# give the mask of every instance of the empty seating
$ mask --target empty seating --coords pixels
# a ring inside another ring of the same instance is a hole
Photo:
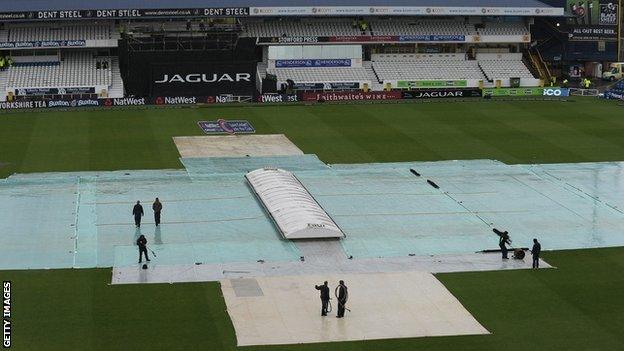
[[[267,69],[267,73],[276,75],[278,81],[284,81],[290,79],[297,83],[324,83],[347,82],[364,82],[374,80],[364,67],[351,68],[338,68],[332,67],[330,68],[277,68],[279,69],[271,68]]]
[[[478,33],[483,36],[491,35],[502,36],[512,36],[529,35],[529,30],[523,23],[519,22],[485,22],[482,27],[477,29]]]
[[[284,21],[275,20],[249,21],[245,22],[245,30],[244,35],[250,37],[279,37],[286,36],[290,37],[297,36],[357,36],[362,34],[359,28],[353,28],[351,22],[347,19],[304,19],[296,21],[282,20]]]
[[[390,19],[386,20],[375,20],[370,23],[371,30],[374,35],[469,35],[476,34],[474,26],[468,24],[463,21],[443,19],[415,19],[411,20],[397,19]]]
[[[477,60],[479,61],[479,65],[489,80],[516,78],[535,78],[522,60],[522,54],[518,53],[502,53],[500,54],[477,54]]]
[[[15,42],[40,41],[69,40],[95,40],[110,39],[113,37],[111,25],[105,24],[85,24],[81,25],[73,24],[64,24],[47,24],[43,25],[39,24],[24,24],[8,26],[8,41]]]
[[[393,80],[406,80],[410,81],[421,80],[447,80],[470,79],[485,79],[482,73],[479,69],[476,61],[436,61],[434,62],[376,62],[373,66],[380,80],[384,81]]]
[[[83,52],[71,52],[63,53],[63,57],[61,61],[56,63],[51,62],[15,65],[8,70],[8,76],[6,80],[6,87],[12,88],[75,87],[111,86],[111,70],[112,66],[110,58],[95,57],[92,52],[81,51]]]
[[[427,53],[390,53],[388,54],[373,54],[371,58],[373,62],[374,61],[383,61],[402,62],[425,61],[447,61],[456,60],[463,61],[466,57],[466,53],[440,53],[442,54],[434,53],[431,54]]]
[[[522,22],[491,22],[475,23],[461,19],[427,18],[401,18],[373,19],[367,22],[369,26],[367,31],[363,33],[359,28],[352,25],[352,19],[347,18],[339,19],[317,19],[249,20],[244,23],[245,30],[243,35],[250,37],[285,37],[308,36],[314,37],[319,36],[357,36],[364,35],[387,36],[393,35],[414,36],[422,36],[426,35],[441,36],[447,35],[468,36],[476,35],[487,36],[520,36],[529,35],[529,28]]]

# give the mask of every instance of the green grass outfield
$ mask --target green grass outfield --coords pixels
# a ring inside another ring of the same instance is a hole
[[[314,153],[328,163],[339,163],[491,158],[510,163],[599,161],[624,160],[624,109],[616,103],[585,99],[567,102],[532,101],[383,104],[342,105],[182,108],[25,112],[0,114],[0,165],[0,177],[16,172],[181,168],[171,136],[201,135],[196,121],[221,118],[250,120],[259,133],[284,133],[306,153]],[[552,252],[544,254],[546,261],[560,268],[555,270],[441,274],[437,277],[493,335],[390,340],[275,347],[241,348],[245,350],[500,350],[624,350],[624,248]],[[0,278],[13,281],[13,350],[232,350],[236,348],[234,334],[217,283],[110,286],[111,269],[23,271],[0,271]]]
[[[586,350],[608,351],[624,349],[624,299],[621,294],[624,289],[624,248],[548,252],[543,257],[559,269],[533,271],[529,270],[442,274],[436,275],[492,335],[404,339],[272,347],[245,347],[240,350],[371,350],[519,350]],[[120,285],[110,286],[111,269],[88,269],[84,270],[26,271],[0,271],[3,279],[13,279],[14,350],[234,350],[236,343],[234,331],[226,311],[218,283]]]
[[[259,133],[284,133],[306,153],[314,153],[327,163],[346,163],[489,158],[512,163],[624,160],[624,108],[613,102],[577,98],[574,102],[540,101],[476,102],[441,102],[423,103],[340,105],[179,108],[151,108],[147,109],[62,111],[0,114],[0,163],[10,163],[0,169],[0,177],[17,172],[181,168],[172,136],[201,135],[202,131],[196,125],[197,120],[214,120],[218,118],[250,120]]]

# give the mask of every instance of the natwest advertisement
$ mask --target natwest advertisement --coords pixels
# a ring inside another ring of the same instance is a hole
[[[304,92],[302,95],[302,101],[368,101],[391,100],[398,100],[402,98],[402,95],[400,91],[375,91],[367,92],[358,91],[354,92]]]
[[[160,96],[153,99],[155,100],[152,102],[156,105],[186,105],[184,104],[193,105],[202,102],[200,98],[193,96],[189,97],[185,96]]]
[[[153,65],[152,70],[151,96],[213,96],[225,93],[237,95],[254,95],[256,87],[255,80],[256,67],[254,62],[201,63],[187,62],[173,64]]]

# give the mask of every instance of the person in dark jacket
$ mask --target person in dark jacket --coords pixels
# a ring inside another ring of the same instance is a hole
[[[137,240],[136,244],[137,243],[139,250],[139,263],[142,263],[142,257],[144,253],[147,262],[151,261],[149,260],[147,249],[147,241],[144,235],[140,235],[140,236]]]
[[[499,235],[499,246],[501,250],[502,254],[502,259],[508,259],[508,249],[506,246],[507,244],[511,244],[511,241],[509,235],[507,231],[502,232],[498,231],[494,231]]]
[[[533,246],[531,251],[533,259],[532,268],[536,269],[539,268],[539,256],[541,252],[541,245],[535,237],[533,240]]]
[[[323,285],[315,285],[315,289],[320,291],[320,296],[322,304],[321,315],[322,316],[327,316],[327,311],[330,298],[330,292],[327,281],[325,281]]]
[[[156,226],[159,226],[161,220],[161,216],[162,204],[159,200],[157,197],[154,202],[152,208],[153,208],[155,221]]]
[[[136,227],[140,227],[141,222],[141,218],[144,214],[143,208],[139,201],[137,201],[137,202],[133,209],[132,213],[134,217]]]
[[[338,300],[338,303],[337,318],[343,318],[345,313],[346,305],[348,298],[348,290],[343,280],[339,280],[339,285],[336,289],[335,293]]]

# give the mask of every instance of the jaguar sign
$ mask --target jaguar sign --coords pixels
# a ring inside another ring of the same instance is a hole
[[[192,62],[181,62],[174,64],[157,64],[152,67],[152,73],[151,96],[214,96],[226,93],[236,95],[255,95],[256,88],[255,79],[255,64],[251,62],[204,62],[200,63]]]
[[[187,75],[175,74],[171,75],[166,74],[159,80],[154,81],[156,84],[171,83],[177,82],[184,83],[208,83],[231,82],[239,82],[243,81],[250,82],[252,78],[250,73],[239,73],[231,74],[225,73],[221,74],[217,73],[196,73]]]

